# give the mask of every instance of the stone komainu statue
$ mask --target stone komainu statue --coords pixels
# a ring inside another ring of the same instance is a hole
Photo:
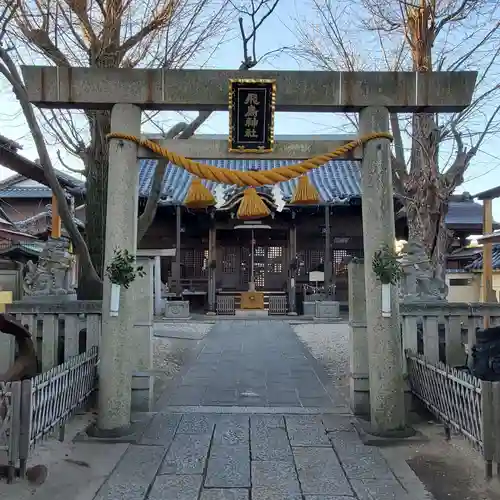
[[[429,260],[423,244],[416,242],[408,242],[402,250],[403,255],[400,260],[400,263],[403,268],[404,275],[401,281],[400,290],[400,298],[404,300],[414,300],[425,301],[446,300],[448,293],[448,287],[444,281],[435,277],[432,265]]]
[[[70,281],[69,276],[74,260],[74,256],[69,252],[70,243],[68,239],[64,238],[52,239],[51,237],[47,242],[40,256],[37,265],[29,260],[26,266],[23,287],[24,293],[29,296],[63,295],[74,294],[76,291],[69,286]]]

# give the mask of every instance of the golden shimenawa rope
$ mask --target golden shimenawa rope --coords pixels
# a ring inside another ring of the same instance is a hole
[[[107,135],[108,139],[119,139],[133,142],[140,146],[144,147],[165,158],[177,166],[200,178],[224,184],[255,187],[278,183],[299,177],[310,170],[322,166],[330,160],[342,155],[371,140],[383,138],[392,140],[392,135],[387,132],[375,132],[363,136],[356,140],[341,146],[329,153],[313,157],[298,164],[294,164],[261,171],[239,171],[196,162],[169,150],[152,141],[131,135],[119,133],[111,133]]]

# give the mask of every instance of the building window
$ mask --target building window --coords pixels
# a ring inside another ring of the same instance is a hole
[[[267,252],[267,269],[268,273],[274,274],[278,274],[282,273],[283,269],[282,259],[283,255],[283,247],[268,247]]]

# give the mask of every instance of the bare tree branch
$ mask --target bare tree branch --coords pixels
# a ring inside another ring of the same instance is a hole
[[[99,282],[100,280],[93,265],[85,242],[74,222],[67,203],[64,191],[59,183],[44,141],[42,132],[38,124],[32,105],[31,105],[25,88],[22,82],[22,78],[8,52],[9,51],[0,45],[0,72],[9,82],[12,85],[13,91],[20,104],[37,149],[40,163],[43,168],[48,183],[57,200],[59,212],[63,223],[77,249],[83,269],[89,279]]]
[[[256,21],[256,16],[260,9],[266,2],[266,0],[261,0],[256,7],[254,0],[252,3],[252,9],[249,14],[251,19],[252,29],[247,37],[244,26],[243,18],[239,17],[239,26],[241,34],[243,46],[243,60],[240,66],[239,70],[249,70],[258,63],[255,46],[257,31],[262,24],[272,13],[280,0],[273,0],[273,4],[263,16],[260,20]],[[161,196],[162,186],[164,176],[167,164],[167,162],[160,160],[156,166],[151,189],[147,201],[144,211],[139,219],[138,226],[138,242],[142,239],[153,221],[157,211],[157,207]],[[166,138],[188,139],[193,136],[198,129],[207,121],[212,114],[212,111],[203,111],[198,113],[198,116],[188,124],[180,122],[173,126],[167,133]],[[253,39],[253,57],[248,57],[248,45]]]
[[[126,40],[123,43],[118,50],[123,55],[127,53],[131,49],[137,46],[148,36],[164,26],[168,25],[173,17],[177,8],[182,3],[178,0],[168,0],[163,7],[158,13],[154,13],[153,17],[149,23],[145,25],[142,29]]]
[[[403,201],[411,238],[423,241],[437,268],[443,269],[446,239],[444,219],[450,195],[464,180],[464,175],[481,145],[500,125],[500,111],[495,100],[500,94],[497,71],[500,54],[500,2],[486,2],[482,0],[449,0],[442,2],[427,0],[384,2],[377,0],[356,0],[341,8],[339,3],[332,0],[313,0],[315,15],[313,19],[297,20],[300,46],[296,50],[303,60],[313,61],[318,68],[333,70],[359,70],[419,71],[480,69],[473,102],[466,110],[451,116],[440,117],[430,114],[417,114],[412,117],[392,115],[390,120],[394,141],[392,164],[397,195]],[[443,161],[443,151],[449,151],[449,138],[454,145],[448,160]]]
[[[84,171],[75,169],[69,166],[62,158],[60,150],[57,150],[56,154],[59,161],[65,169],[69,171],[77,174],[82,175],[84,174]]]
[[[151,189],[146,204],[145,208],[138,220],[137,238],[138,244],[142,239],[154,220],[157,211],[158,203],[161,197],[164,176],[168,162],[161,158],[157,163],[154,174]],[[176,137],[186,129],[187,125],[181,122],[171,128],[166,135],[166,139],[172,139]]]
[[[14,63],[40,64],[40,58],[58,66],[123,67],[158,67],[181,68],[200,54],[212,51],[212,41],[218,43],[227,36],[231,19],[228,0],[120,0],[87,2],[80,0],[53,0],[46,2],[35,0],[15,1],[18,7],[4,34],[16,49],[11,54]],[[87,182],[86,197],[86,235],[88,250],[98,274],[103,273],[108,173],[108,146],[105,135],[110,131],[110,112],[104,111],[74,112],[76,111],[41,111],[42,120],[47,140],[53,139],[70,153],[83,161]],[[99,289],[82,292],[79,288],[79,298],[98,299]],[[82,248],[75,244],[77,251]]]

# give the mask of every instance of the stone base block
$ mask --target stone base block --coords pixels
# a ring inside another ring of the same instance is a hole
[[[370,415],[370,402],[369,379],[367,374],[351,374],[350,381],[350,405],[351,409],[355,415],[359,416]]]
[[[349,405],[354,415],[363,417],[363,416],[370,416],[370,398],[369,381],[368,376],[359,375],[355,376],[351,375],[350,380],[350,386]],[[421,402],[415,398],[411,392],[407,389],[404,394],[405,411],[407,415],[416,412],[418,413],[421,409]]]
[[[64,303],[77,301],[77,293],[69,293],[67,294],[62,294],[32,295],[25,295],[21,301],[25,301],[30,303],[37,302],[42,304],[53,303],[60,303],[64,304]]]
[[[314,317],[321,319],[332,319],[340,317],[340,306],[339,302],[333,301],[317,301],[315,304],[315,310]]]
[[[165,310],[167,300],[166,302],[166,300],[162,298],[156,303],[155,301],[154,311],[154,315],[157,316],[161,316]]]
[[[187,301],[166,301],[165,304],[164,317],[167,318],[187,319],[190,317],[189,302]]]
[[[307,301],[303,301],[303,314],[306,316],[314,316],[316,311],[316,302]]]
[[[153,343],[153,324],[151,320],[151,324],[134,325],[130,341],[131,341],[131,351],[133,355],[132,371],[136,371],[141,372],[149,370],[152,366],[153,348],[152,341]]]
[[[132,375],[132,381],[131,408],[132,412],[150,412],[153,408],[154,396],[153,391],[154,381],[154,377],[150,374],[146,372],[137,372]]]
[[[412,427],[408,425],[403,428],[387,431],[382,434],[373,432],[369,421],[363,420],[358,420],[354,422],[354,426],[362,442],[367,446],[375,446],[379,447],[388,446],[392,446],[404,443],[421,443],[429,440],[422,433],[418,432]]]
[[[410,390],[405,390],[404,397],[405,406],[405,410],[407,414],[413,413],[417,413],[421,412],[422,408],[425,408],[422,402],[412,394]]]

